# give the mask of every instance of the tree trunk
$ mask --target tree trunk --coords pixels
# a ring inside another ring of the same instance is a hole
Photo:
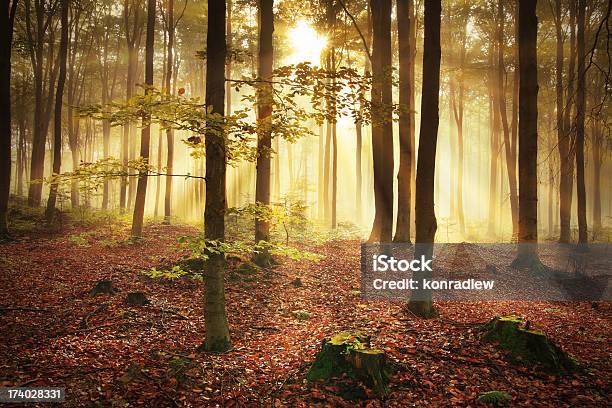
[[[567,94],[564,111],[563,138],[559,141],[560,167],[560,235],[559,242],[568,244],[571,240],[571,214],[574,172],[574,165],[573,163],[575,152],[574,144],[575,140],[573,127],[571,123],[571,119],[572,107],[574,99],[574,82],[576,58],[575,25],[576,4],[573,0],[569,5],[570,11],[570,49]]]
[[[372,63],[373,69],[372,100],[373,117],[372,126],[372,149],[375,203],[375,217],[369,240],[371,242],[391,242],[393,225],[393,206],[394,202],[393,191],[394,184],[393,179],[394,161],[393,148],[392,113],[390,108],[392,100],[391,72],[388,71],[392,64],[391,57],[391,0],[378,1],[370,0],[370,7],[372,11],[373,39]]]
[[[336,111],[335,94],[333,98],[334,100],[332,112],[334,116],[332,122],[332,149],[333,149],[331,181],[332,181],[331,215],[331,228],[336,230],[337,224],[337,158],[338,154],[337,143],[337,130]],[[332,70],[335,72],[336,68],[335,54],[335,50],[333,47],[331,51]],[[332,89],[336,89],[336,80],[334,76],[332,80]],[[290,174],[292,171],[292,165],[289,168]],[[333,23],[335,26],[335,17]]]
[[[554,167],[552,157],[548,157],[548,195],[547,199],[548,213],[548,235],[551,239],[553,237],[554,229],[553,205],[554,189]],[[548,151],[551,152],[554,150],[554,144],[553,137],[552,133],[548,135]]]
[[[578,30],[577,33],[577,52],[578,56],[577,75],[576,126],[576,163],[577,197],[578,235],[578,241],[579,245],[586,245],[588,240],[586,212],[585,168],[584,158],[585,134],[586,82],[585,57],[585,18],[586,0],[578,0],[577,21]]]
[[[11,170],[11,54],[14,17],[16,12],[17,0],[13,0],[9,9],[9,0],[2,0],[0,3],[0,71],[0,238],[8,234],[7,216],[8,204],[10,192]]]
[[[593,126],[593,146],[592,150],[593,166],[593,200],[592,209],[593,213],[592,217],[593,231],[600,231],[602,227],[601,193],[601,182],[602,152],[602,143],[603,139],[599,123],[595,123]]]
[[[45,153],[47,133],[50,117],[50,106],[52,106],[53,98],[52,90],[55,83],[53,63],[53,41],[45,36],[48,28],[46,19],[51,18],[46,12],[44,2],[37,0],[34,3],[36,23],[36,37],[29,39],[35,49],[31,52],[34,77],[35,98],[34,117],[34,128],[32,144],[32,152],[30,176],[30,183],[28,195],[28,205],[33,206],[40,206],[43,186],[42,181],[44,174]],[[48,42],[47,70],[46,75],[48,89],[45,87],[44,48]],[[25,2],[26,25],[30,28],[30,1]]]
[[[415,210],[416,230],[416,237],[415,258],[424,255],[427,259],[431,259],[433,254],[433,245],[437,228],[434,203],[435,162],[439,120],[439,86],[441,50],[440,41],[441,0],[432,0],[425,3],[423,72],[420,133],[416,183],[416,206]],[[430,317],[435,315],[430,290],[421,289],[413,292],[408,306],[412,312],[422,317]],[[414,278],[421,281],[432,276],[430,272],[423,271],[414,273]]]
[[[536,247],[538,238],[537,223],[537,181],[537,152],[538,142],[537,121],[538,117],[537,98],[538,93],[537,60],[537,29],[536,0],[519,0],[519,70],[520,74],[519,107],[519,218],[518,252],[517,256],[513,262],[513,267],[528,267],[534,270],[542,268],[537,253]]]
[[[223,241],[225,237],[225,214],[226,162],[227,158],[225,138],[217,135],[224,129],[213,129],[214,124],[209,124],[205,137],[206,165],[205,236],[207,240],[216,240]],[[203,348],[210,351],[225,351],[231,348],[231,343],[225,305],[224,270],[225,254],[210,253],[205,270],[204,287],[205,340]],[[208,23],[206,73],[206,105],[212,112],[223,116],[225,100],[224,66],[226,57],[225,20],[226,13],[225,0],[208,0]]]
[[[59,74],[56,91],[55,99],[54,122],[53,165],[52,174],[59,175],[61,168],[62,140],[62,111],[64,87],[66,76],[67,49],[68,47],[68,20],[69,0],[61,0],[61,31],[59,55]],[[46,210],[46,220],[51,221],[55,213],[55,209],[58,187],[58,183],[51,183],[50,190]]]
[[[398,196],[396,230],[394,238],[394,242],[410,242],[411,225],[410,221],[411,217],[412,159],[414,147],[411,138],[411,121],[412,117],[411,92],[412,84],[410,80],[410,66],[412,58],[412,50],[411,35],[413,22],[409,3],[414,0],[397,0],[397,20],[399,63],[399,99],[400,109],[399,117],[400,161],[398,175]]]
[[[156,164],[157,170],[160,174],[162,171],[162,149],[163,139],[162,134],[163,132],[161,126],[158,133],[157,150],[157,157]],[[161,176],[156,176],[156,188],[155,199],[154,214],[154,218],[157,219],[159,212],[159,205],[161,189]]]
[[[149,93],[150,89],[153,85],[153,65],[154,51],[156,0],[147,0],[147,24],[146,37],[145,60],[145,84],[147,88],[144,93]],[[148,169],[139,170],[137,189],[134,206],[134,210],[132,224],[132,237],[140,238],[142,235],[142,231],[145,207],[148,176]],[[140,156],[146,165],[149,165],[150,134],[150,115],[143,115],[142,124],[140,150]]]
[[[165,179],[166,183],[165,189],[164,210],[164,223],[170,223],[171,213],[172,184],[173,180],[172,172],[173,172],[174,146],[174,133],[172,128],[166,129],[167,149],[167,154],[166,171],[168,175]],[[168,34],[167,57],[167,67],[165,81],[165,88],[168,95],[171,91],[171,83],[173,74],[174,60],[173,50],[174,46],[175,34],[174,9],[174,0],[168,0]]]
[[[566,211],[564,198],[566,198],[565,188],[568,184],[566,179],[567,175],[568,165],[567,161],[569,156],[569,141],[567,131],[564,127],[564,122],[563,113],[564,109],[563,92],[563,60],[564,58],[562,24],[562,17],[561,0],[555,0],[555,14],[554,18],[555,22],[556,44],[555,82],[556,100],[556,117],[557,143],[559,155],[560,171],[559,183],[560,187],[560,208],[561,230],[562,242],[569,242],[569,222]]]
[[[489,49],[489,66],[491,67],[488,78],[489,96],[490,133],[490,164],[489,195],[488,222],[488,235],[492,237],[496,234],[495,222],[498,205],[497,200],[497,192],[498,188],[497,181],[498,156],[499,144],[498,136],[499,130],[499,124],[497,104],[497,98],[494,89],[494,77],[493,60],[494,48],[492,44]]]
[[[271,175],[270,170],[271,164],[272,110],[273,92],[272,88],[273,46],[272,41],[274,29],[273,10],[273,0],[260,0],[259,43],[259,70],[258,74],[260,81],[258,92],[258,136],[256,172],[256,203],[265,206],[270,205],[270,181]],[[256,218],[255,223],[255,242],[270,240],[270,226],[268,220]],[[271,260],[267,250],[263,250],[254,257],[256,262],[259,266],[268,266]]]
[[[512,223],[512,237],[515,238],[518,232],[518,201],[516,179],[516,159],[512,153],[512,143],[510,137],[510,131],[507,117],[505,88],[504,84],[505,80],[504,45],[504,19],[503,0],[498,0],[498,20],[499,26],[497,36],[498,50],[497,81],[497,89],[500,115],[504,138],[505,153],[507,172],[509,184],[510,199]]]

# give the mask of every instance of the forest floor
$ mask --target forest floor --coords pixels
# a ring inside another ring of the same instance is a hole
[[[196,233],[195,227],[148,224],[141,243],[127,244],[128,229],[103,227],[72,228],[61,234],[18,234],[13,242],[0,244],[0,386],[66,386],[66,406],[226,406],[272,406],[276,407],[339,406],[474,406],[480,393],[492,390],[507,391],[512,397],[512,406],[608,406],[612,405],[611,350],[612,309],[609,303],[483,302],[438,302],[439,317],[423,321],[404,311],[401,303],[361,300],[358,241],[334,241],[309,249],[325,256],[319,262],[282,260],[275,269],[240,278],[228,273],[225,293],[234,349],[221,355],[195,352],[204,339],[203,282],[191,279],[153,279],[141,273],[153,267],[174,262],[188,253],[176,243],[179,236]],[[338,385],[306,382],[305,374],[324,338],[342,330],[360,330],[373,336],[373,344],[405,367],[391,378],[389,399],[380,402],[369,390],[357,402],[341,398]],[[542,330],[580,362],[581,370],[565,376],[547,374],[536,368],[511,364],[493,344],[483,342],[477,326],[495,315],[516,314],[530,321],[533,328]],[[114,295],[89,296],[90,289],[101,279],[111,279],[120,292]],[[143,291],[152,302],[145,306],[128,306],[123,302],[126,292]],[[306,310],[310,317],[298,319],[295,310]],[[298,276],[304,285],[296,288],[292,283]]]

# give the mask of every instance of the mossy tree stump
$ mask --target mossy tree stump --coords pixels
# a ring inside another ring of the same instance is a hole
[[[494,318],[481,328],[485,331],[484,340],[497,343],[500,348],[508,351],[512,360],[524,363],[540,363],[545,369],[559,373],[568,372],[577,368],[577,364],[575,360],[556,345],[542,332],[536,330],[532,330],[527,327],[522,327],[524,322],[522,318],[515,316],[503,316]]]
[[[305,377],[310,381],[322,380],[327,381],[347,375],[350,379],[362,381],[371,388],[381,397],[386,397],[388,393],[388,385],[391,368],[384,351],[371,348],[370,343],[370,337],[359,333],[349,333],[343,332],[323,340],[321,350],[317,354],[315,361]]]

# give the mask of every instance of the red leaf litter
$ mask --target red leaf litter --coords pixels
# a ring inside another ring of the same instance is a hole
[[[0,245],[0,386],[53,386],[66,388],[66,406],[117,407],[129,406],[332,407],[478,406],[478,394],[496,389],[511,394],[513,406],[611,406],[611,312],[610,303],[480,302],[437,303],[440,317],[423,321],[405,312],[401,302],[363,301],[360,296],[359,247],[358,241],[332,242],[309,249],[325,256],[320,262],[282,260],[273,271],[260,271],[251,279],[226,278],[226,294],[233,349],[223,354],[195,352],[204,339],[203,283],[189,279],[151,279],[141,273],[152,267],[171,264],[187,253],[176,243],[179,236],[197,232],[192,227],[151,224],[146,228],[143,241],[136,244],[107,245],[127,235],[127,231],[81,230],[55,236],[20,237],[14,242]],[[403,366],[391,379],[389,398],[382,401],[367,389],[361,400],[344,400],[335,384],[308,383],[304,377],[324,337],[343,330],[360,330],[372,335],[374,344]],[[512,365],[494,345],[482,342],[476,326],[495,315],[516,314],[529,320],[531,327],[543,331],[578,360],[582,368],[574,374],[556,377],[534,367]],[[101,279],[110,279],[119,292],[114,295],[89,296],[90,289]],[[144,307],[128,306],[123,302],[126,292],[143,291],[152,302]],[[296,319],[294,310],[308,310],[311,319]],[[80,233],[86,240],[77,244],[70,237]],[[298,276],[303,284],[300,288],[291,284]]]

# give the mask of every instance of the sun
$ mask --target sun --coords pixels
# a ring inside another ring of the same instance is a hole
[[[297,22],[296,26],[290,29],[288,33],[289,41],[292,51],[289,57],[289,63],[295,63],[307,61],[315,65],[320,65],[320,56],[327,43],[326,37],[321,35],[311,26],[305,20],[301,20]]]

